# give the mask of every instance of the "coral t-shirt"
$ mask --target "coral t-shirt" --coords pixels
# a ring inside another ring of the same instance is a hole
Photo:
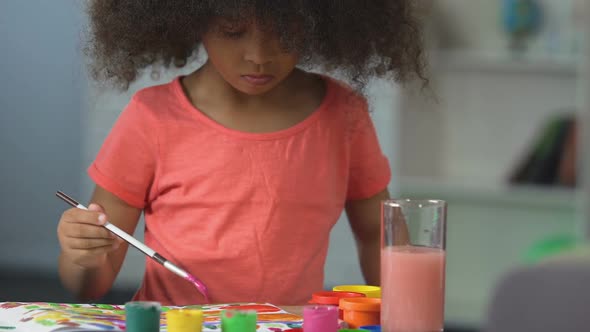
[[[379,146],[365,99],[354,93],[346,86],[330,78],[324,78],[327,88],[325,97],[320,106],[304,120],[287,129],[268,133],[248,133],[227,128],[216,122],[194,107],[184,93],[179,78],[169,83],[144,89],[136,93],[119,117],[88,171],[91,178],[100,186],[135,207],[145,209],[145,244],[207,284],[213,302],[264,301],[284,305],[306,303],[313,292],[323,289],[324,267],[329,241],[329,234],[342,212],[346,201],[368,198],[384,190],[390,181],[389,165]],[[133,299],[158,301],[170,305],[195,304],[205,302],[194,286],[150,259],[146,259],[146,269],[142,284]]]

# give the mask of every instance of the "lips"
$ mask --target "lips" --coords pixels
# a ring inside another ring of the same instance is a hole
[[[271,82],[274,78],[274,76],[270,75],[261,75],[249,74],[247,75],[242,75],[241,77],[247,82],[253,85],[257,85],[258,86],[267,84]]]

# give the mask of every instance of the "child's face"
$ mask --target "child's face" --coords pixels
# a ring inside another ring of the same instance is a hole
[[[208,54],[209,60],[223,78],[237,90],[250,95],[258,95],[266,93],[275,87],[289,75],[298,63],[298,55],[286,51],[281,46],[277,36],[271,32],[261,30],[255,23],[243,24],[234,24],[228,20],[218,19],[213,24],[207,33],[203,35],[202,42]]]

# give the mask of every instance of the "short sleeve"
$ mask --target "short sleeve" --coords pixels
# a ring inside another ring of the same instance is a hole
[[[144,208],[148,201],[149,195],[155,176],[157,153],[157,136],[155,122],[151,120],[149,111],[142,107],[141,103],[134,97],[120,115],[106,138],[95,159],[88,169],[88,173],[92,180],[99,186],[110,192],[132,206],[139,208]]]
[[[363,102],[361,106],[352,111],[353,115],[352,117],[353,121],[351,125],[352,131],[350,134],[350,171],[347,195],[347,200],[355,200],[366,199],[371,197],[386,189],[391,178],[391,172],[388,160],[381,150],[373,123],[367,108],[366,102]]]

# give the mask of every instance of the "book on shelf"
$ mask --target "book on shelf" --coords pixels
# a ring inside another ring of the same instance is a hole
[[[578,125],[576,121],[573,121],[569,130],[563,147],[563,151],[561,161],[559,167],[559,182],[566,186],[575,186],[577,178],[576,175],[577,164],[578,134]]]
[[[509,177],[509,182],[513,184],[527,184],[551,186],[574,186],[575,184],[575,168],[575,146],[571,146],[576,143],[576,125],[575,117],[569,114],[554,117],[546,122],[543,128],[540,132],[535,142]]]

